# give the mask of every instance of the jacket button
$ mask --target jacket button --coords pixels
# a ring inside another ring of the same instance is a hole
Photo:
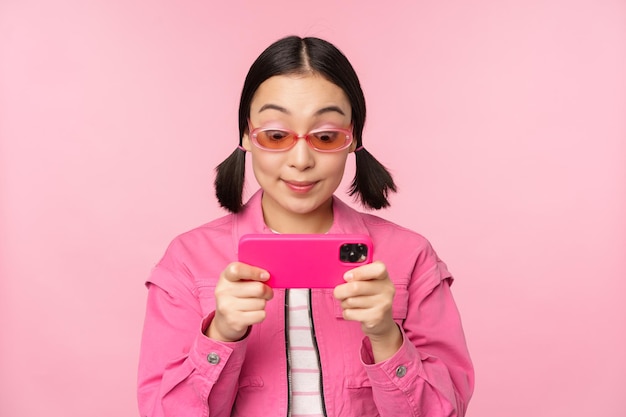
[[[220,359],[219,355],[217,353],[211,352],[207,357],[208,362],[213,365],[215,365],[219,363]]]
[[[407,368],[405,366],[401,365],[396,368],[396,376],[400,378],[404,377],[405,376],[407,372]]]

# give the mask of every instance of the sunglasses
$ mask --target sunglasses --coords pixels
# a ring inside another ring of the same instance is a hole
[[[353,140],[352,131],[339,128],[325,128],[313,130],[303,135],[300,135],[293,131],[287,129],[268,127],[253,128],[249,124],[250,136],[252,141],[257,147],[266,151],[276,152],[287,151],[293,147],[298,139],[305,139],[309,146],[313,149],[319,152],[337,152],[345,149],[349,147]]]

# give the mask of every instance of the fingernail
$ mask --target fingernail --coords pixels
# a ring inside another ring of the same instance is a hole
[[[345,279],[343,280],[349,281],[353,279],[353,273],[351,272],[346,272],[343,277]]]
[[[260,274],[260,278],[263,279],[268,279],[270,277],[269,273],[265,272],[263,272]]]

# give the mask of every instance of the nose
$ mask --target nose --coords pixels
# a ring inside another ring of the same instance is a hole
[[[313,153],[315,152],[309,145],[307,141],[304,137],[299,137],[296,141],[295,145],[287,151],[288,153],[288,164],[293,167],[299,170],[305,170],[314,166],[314,157]]]

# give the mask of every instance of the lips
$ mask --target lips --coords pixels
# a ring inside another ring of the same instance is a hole
[[[291,181],[284,180],[284,182],[289,189],[295,192],[300,193],[305,193],[309,191],[315,186],[317,182],[313,182]]]

